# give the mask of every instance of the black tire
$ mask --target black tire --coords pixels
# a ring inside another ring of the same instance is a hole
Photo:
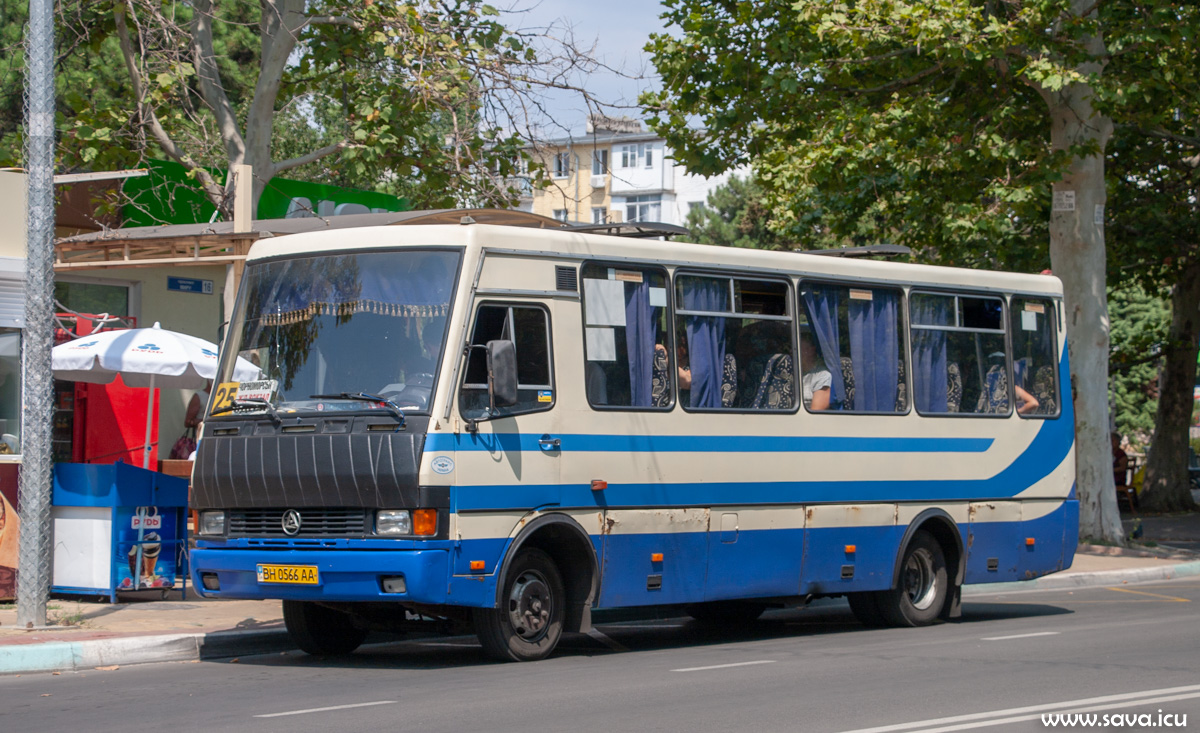
[[[749,625],[758,619],[766,609],[766,604],[742,601],[718,601],[691,605],[687,609],[687,614],[697,621],[706,624],[728,626],[736,626]]]
[[[946,564],[941,546],[933,536],[924,530],[919,530],[913,535],[903,555],[897,588],[881,592],[876,596],[878,608],[889,625],[911,627],[929,625],[939,617],[947,598],[949,584]]]
[[[350,654],[360,646],[366,637],[367,631],[354,626],[352,619],[349,615],[311,602],[283,600],[283,614],[286,627],[292,640],[302,651],[315,656],[340,656]]]
[[[518,552],[505,574],[498,607],[472,609],[476,634],[487,656],[503,661],[537,661],[550,655],[561,637],[566,600],[564,586],[555,563],[546,553],[532,547]]]
[[[852,612],[859,622],[868,627],[879,627],[886,626],[888,622],[879,608],[879,592],[859,592],[846,594]]]

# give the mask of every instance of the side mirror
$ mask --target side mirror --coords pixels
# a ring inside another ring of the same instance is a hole
[[[518,401],[517,386],[517,366],[514,341],[505,340],[493,340],[486,343],[489,394],[493,408],[515,405]]]

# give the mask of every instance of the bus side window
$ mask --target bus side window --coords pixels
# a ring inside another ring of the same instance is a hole
[[[716,409],[789,411],[795,409],[795,350],[790,290],[788,282],[702,274],[681,274],[675,280],[676,314],[676,334],[680,344],[680,401],[687,409]]]
[[[903,292],[897,288],[806,282],[801,284],[800,300],[804,317],[801,324],[801,395],[807,409],[814,411],[827,409],[871,413],[906,413],[909,406],[901,314]],[[827,395],[816,394],[826,389]]]
[[[980,297],[921,292],[914,292],[910,298],[914,404],[921,414],[969,413],[1002,416],[1012,413],[1012,391],[1006,352],[1002,300],[995,297]]]
[[[584,379],[587,398],[592,407],[618,407],[638,409],[671,409],[675,381],[670,373],[676,362],[676,355],[671,347],[667,325],[666,270],[627,265],[611,266],[600,263],[585,263],[582,268],[585,365]]]
[[[1043,417],[1057,415],[1059,406],[1056,351],[1056,311],[1052,302],[1044,299],[1013,297],[1010,306],[1010,323],[1013,353],[1014,384],[1033,396],[1037,403],[1036,409],[1021,414],[1026,417]]]
[[[547,314],[543,309],[535,307],[486,304],[478,307],[470,342],[472,346],[484,347],[490,340],[510,340],[514,341],[517,360],[518,401],[515,405],[496,408],[495,413],[488,414],[489,403],[486,353],[484,348],[470,348],[460,396],[460,410],[465,418],[499,417],[551,409],[554,401],[554,391],[550,361],[550,345]]]

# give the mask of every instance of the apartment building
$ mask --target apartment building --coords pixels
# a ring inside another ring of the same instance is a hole
[[[588,120],[586,135],[538,142],[534,154],[544,162],[551,184],[543,189],[531,189],[522,198],[520,209],[565,221],[580,223],[660,222],[685,225],[689,208],[703,205],[710,190],[726,181],[730,174],[706,178],[690,174],[675,161],[663,138],[643,129],[637,120],[592,115]]]

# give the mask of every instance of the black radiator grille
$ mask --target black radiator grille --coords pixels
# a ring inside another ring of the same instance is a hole
[[[256,509],[231,511],[229,517],[229,537],[337,537],[360,536],[371,534],[370,512],[360,508],[338,509],[315,508],[311,509],[298,509],[301,520],[299,532],[290,536],[283,531],[283,519],[284,509]]]

